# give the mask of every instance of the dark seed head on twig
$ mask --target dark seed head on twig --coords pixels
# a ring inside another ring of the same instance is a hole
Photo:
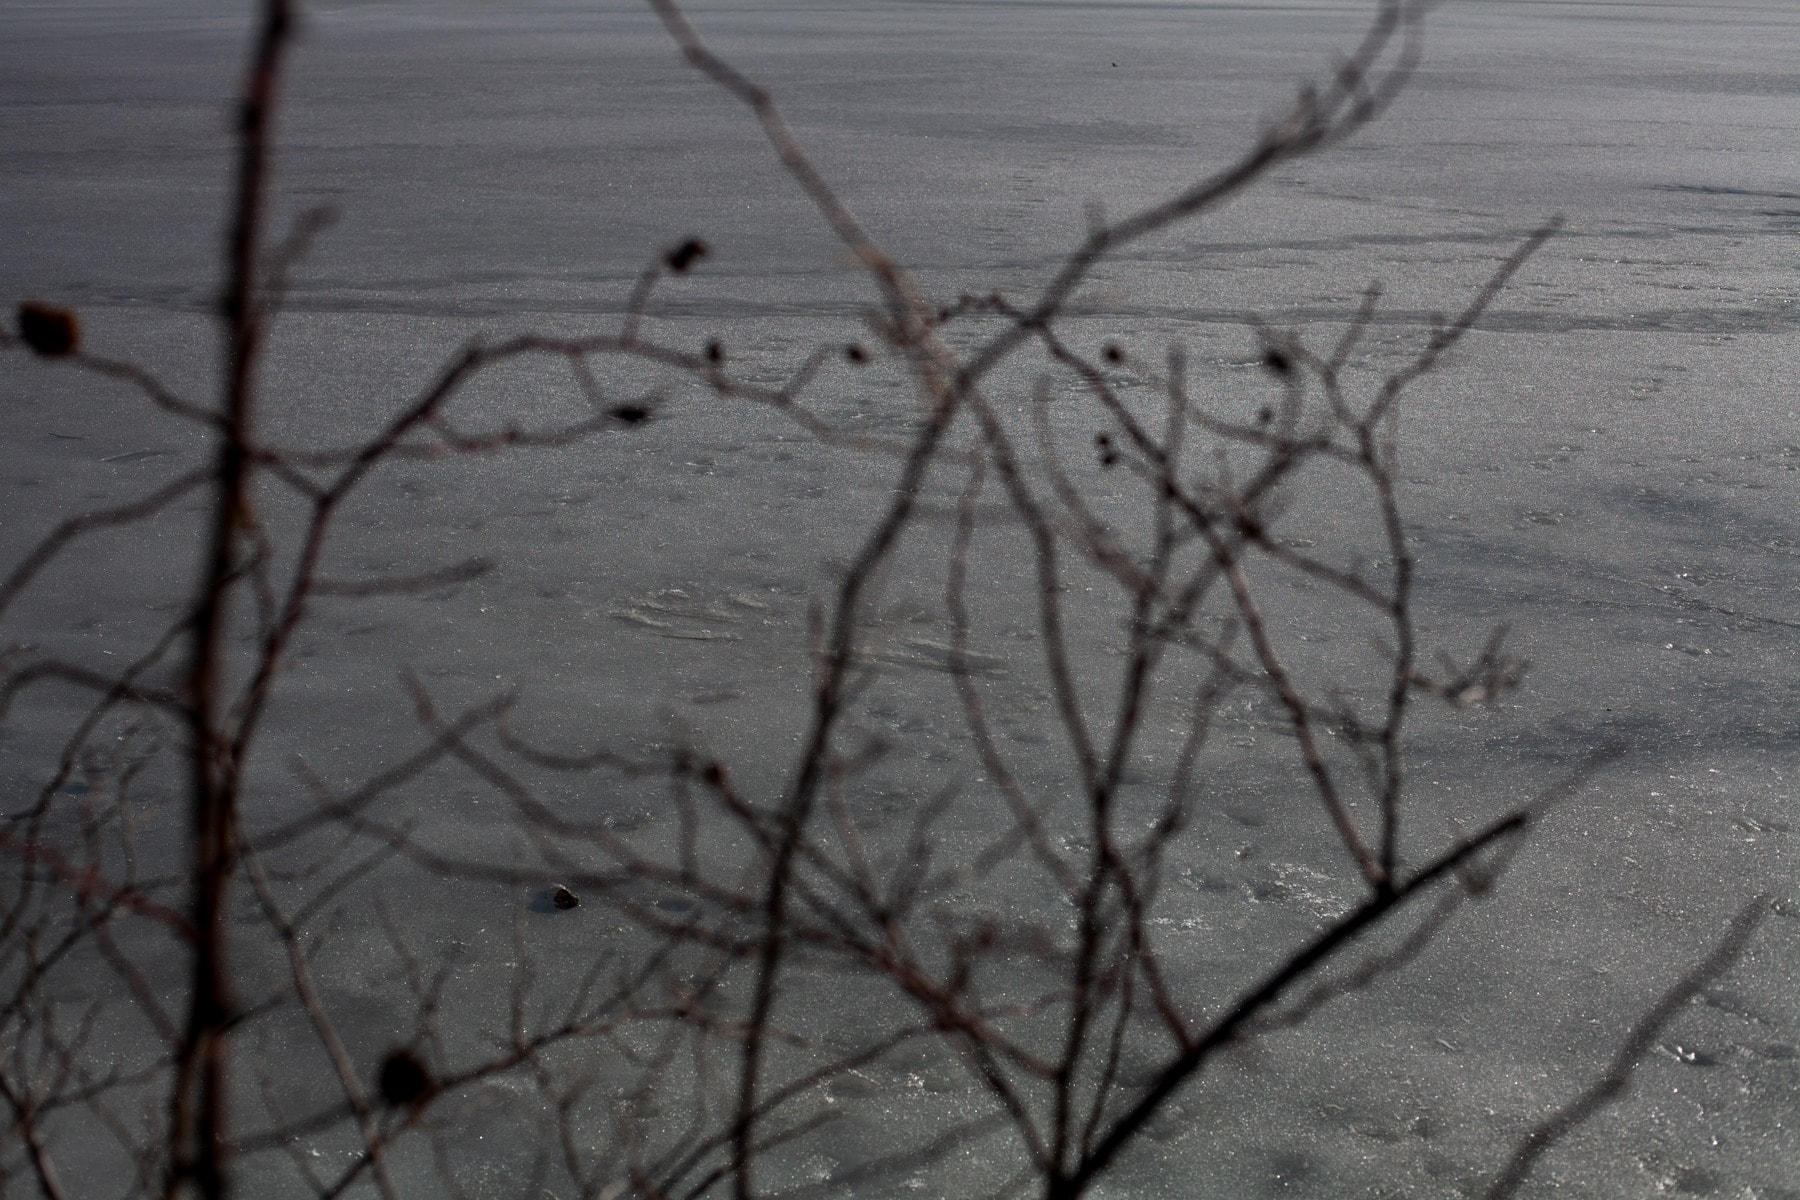
[[[1279,377],[1285,377],[1293,371],[1293,364],[1291,358],[1283,351],[1274,347],[1270,347],[1264,350],[1262,358],[1262,365],[1273,374]]]
[[[869,355],[866,349],[859,344],[851,343],[844,348],[844,356],[851,364],[863,364],[869,361]]]
[[[665,258],[666,264],[671,271],[678,274],[687,272],[692,266],[706,256],[709,250],[705,242],[697,238],[690,238],[668,252]]]
[[[706,359],[711,363],[717,365],[724,361],[725,353],[722,343],[717,340],[711,340],[706,344],[704,352]]]
[[[73,311],[36,301],[24,301],[18,305],[17,320],[19,335],[33,352],[43,357],[62,357],[73,353],[79,348],[80,334],[78,319]]]
[[[429,1069],[414,1050],[406,1048],[398,1048],[389,1052],[382,1062],[378,1080],[380,1094],[387,1103],[394,1106],[417,1106],[427,1101],[436,1090],[436,1084]]]
[[[556,908],[563,910],[568,910],[579,906],[580,900],[568,887],[559,884],[554,886],[551,891],[551,901]]]
[[[648,407],[640,404],[622,404],[612,408],[609,414],[613,419],[628,425],[634,425],[642,423],[650,417],[651,411]]]

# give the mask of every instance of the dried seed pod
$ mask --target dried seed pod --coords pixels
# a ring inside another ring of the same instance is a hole
[[[1285,377],[1290,374],[1293,369],[1293,363],[1288,354],[1275,347],[1267,347],[1262,357],[1262,365],[1273,374],[1279,377]]]
[[[863,364],[869,360],[869,355],[865,348],[859,344],[851,343],[844,348],[845,359],[854,364]]]
[[[665,262],[669,269],[678,274],[687,272],[694,264],[706,256],[709,250],[705,242],[697,238],[689,238],[666,254]]]
[[[568,887],[558,884],[551,889],[551,901],[556,908],[563,910],[573,909],[579,905],[580,900]]]
[[[427,1101],[436,1090],[437,1086],[428,1067],[414,1050],[407,1048],[396,1048],[388,1053],[381,1065],[378,1081],[380,1094],[387,1103],[394,1106],[415,1106]]]
[[[19,335],[33,352],[45,358],[63,357],[72,354],[79,348],[80,334],[78,318],[73,311],[36,301],[23,301],[17,308],[17,322]]]
[[[611,409],[609,415],[614,419],[628,425],[634,425],[642,423],[650,417],[651,411],[647,406],[636,404],[621,404]]]

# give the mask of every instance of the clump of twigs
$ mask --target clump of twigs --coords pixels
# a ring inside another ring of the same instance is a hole
[[[748,107],[778,159],[864,272],[876,296],[865,339],[825,338],[779,386],[742,378],[718,339],[695,352],[654,336],[657,284],[701,268],[710,247],[693,237],[655,255],[631,289],[615,332],[468,344],[371,435],[343,448],[282,446],[266,435],[258,375],[286,276],[325,221],[310,213],[282,240],[268,233],[268,176],[295,15],[283,0],[265,0],[240,101],[238,161],[218,309],[226,337],[216,403],[183,398],[147,370],[84,350],[75,313],[26,301],[13,344],[132,392],[187,429],[207,460],[129,502],[70,516],[28,549],[0,582],[0,616],[56,562],[98,531],[163,522],[197,497],[206,505],[200,573],[157,635],[119,668],[14,645],[0,665],[0,713],[53,685],[85,697],[50,780],[0,834],[14,867],[0,912],[0,1093],[16,1136],[0,1170],[55,1198],[87,1140],[102,1137],[132,1193],[217,1197],[276,1160],[315,1194],[400,1193],[398,1162],[430,1161],[446,1194],[460,1194],[475,1125],[509,1104],[540,1140],[507,1159],[511,1193],[654,1197],[769,1194],[793,1185],[794,1161],[897,1064],[964,1100],[866,1133],[833,1174],[797,1190],[847,1195],[979,1148],[1000,1193],[1079,1198],[1117,1166],[1221,1054],[1383,980],[1418,957],[1465,899],[1482,894],[1562,784],[1447,842],[1407,822],[1408,724],[1421,704],[1491,704],[1521,684],[1524,665],[1495,634],[1464,664],[1425,645],[1400,483],[1399,413],[1409,387],[1438,367],[1556,226],[1526,234],[1400,367],[1375,376],[1352,365],[1381,303],[1377,290],[1331,332],[1256,327],[1266,392],[1246,411],[1200,386],[1179,344],[1148,352],[1088,337],[1074,298],[1135,243],[1215,209],[1287,162],[1332,148],[1380,116],[1412,75],[1424,4],[1388,0],[1342,64],[1259,133],[1236,160],[1161,202],[1090,227],[1035,294],[934,298],[864,227],[806,155],[767,91],[710,49],[671,0],[651,2],[689,63]],[[631,437],[672,402],[654,380],[671,374],[720,397],[766,407],[893,488],[814,606],[805,722],[778,786],[754,791],[692,735],[651,750],[549,747],[516,726],[520,696],[506,691],[455,710],[407,674],[419,740],[357,786],[334,786],[303,760],[290,773],[305,803],[251,819],[257,755],[298,636],[321,601],[425,592],[477,579],[486,559],[348,579],[323,568],[344,509],[386,468]],[[1204,822],[1222,737],[1248,712],[1278,736],[1307,800],[1282,818],[1325,835],[1345,884],[1343,905],[1227,987],[1199,979],[1167,931],[1175,866],[1214,853]],[[456,881],[525,891],[505,970],[472,979],[388,905]],[[864,802],[875,769],[907,754],[867,724],[895,666],[932,668],[963,748],[917,759],[900,820],[876,820]],[[465,425],[456,403],[484,373],[527,358],[563,363],[584,415],[557,423]],[[434,773],[455,771],[505,801],[522,850],[510,858],[437,843],[406,799]],[[904,369],[917,410],[910,436],[882,441],[834,422],[811,402],[815,378],[832,362]],[[351,899],[377,915],[398,1023],[375,1040],[346,1021],[332,943]],[[1754,923],[1744,916],[1724,947],[1647,1018],[1597,1089],[1530,1135],[1494,1193],[1506,1194],[1553,1141],[1613,1094],[1668,1009],[1731,964]],[[185,842],[173,874],[138,869],[136,782],[168,746],[183,760]],[[662,786],[667,819],[641,831],[552,804],[532,781],[559,774]],[[925,562],[946,638],[895,647],[884,587]],[[76,956],[95,956],[124,1001],[72,1015],[53,986]],[[1336,677],[1305,651],[1306,621],[1369,631],[1369,654]],[[1318,541],[1294,537],[1296,498],[1319,494],[1365,518]],[[546,958],[535,921],[545,899],[601,940]],[[1054,752],[1008,738],[1013,712],[1040,713]],[[983,651],[999,605],[1029,654]],[[295,1062],[263,1062],[245,1048],[262,1035],[302,1047]],[[1089,465],[1129,487],[1128,504],[1104,503]],[[601,385],[595,364],[646,377],[642,391]],[[1358,957],[1360,946],[1391,926],[1399,947]]]

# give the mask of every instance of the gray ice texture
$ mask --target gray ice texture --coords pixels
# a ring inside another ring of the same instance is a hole
[[[1447,1197],[1479,1194],[1523,1131],[1596,1078],[1629,1021],[1706,952],[1734,910],[1758,891],[1792,897],[1800,737],[1800,8],[1787,3],[1461,0],[1432,13],[1422,67],[1390,114],[1343,146],[1282,168],[1221,211],[1132,247],[1084,290],[1076,331],[1151,355],[1182,342],[1197,389],[1229,405],[1264,389],[1250,316],[1327,341],[1376,282],[1384,292],[1357,369],[1395,365],[1542,220],[1566,221],[1443,367],[1410,393],[1399,423],[1425,645],[1466,653],[1500,622],[1531,665],[1524,690],[1500,703],[1419,721],[1407,817],[1419,854],[1540,791],[1604,746],[1621,756],[1549,815],[1496,888],[1401,975],[1220,1060],[1095,1192],[1096,1197]],[[625,3],[329,2],[310,4],[280,120],[277,219],[326,202],[340,215],[295,272],[264,375],[267,425],[289,441],[347,445],[406,399],[468,338],[615,329],[636,275],[659,249],[699,234],[714,253],[652,300],[648,329],[690,349],[717,338],[747,377],[779,382],[817,345],[860,338],[871,292],[735,103],[686,67],[646,9]],[[411,669],[450,708],[516,687],[519,724],[550,745],[646,748],[689,737],[726,760],[747,789],[774,788],[790,767],[805,706],[809,615],[889,489],[892,468],[818,446],[779,415],[677,388],[649,424],[558,450],[390,469],[344,517],[328,566],[343,575],[417,571],[479,555],[499,565],[477,581],[414,595],[319,604],[285,679],[252,820],[304,801],[285,765],[296,754],[341,786],[391,763],[421,736],[398,672]],[[1032,291],[1081,237],[1091,202],[1122,214],[1226,162],[1367,24],[1363,3],[708,3],[689,11],[714,46],[776,94],[795,131],[854,212],[936,294]],[[0,13],[0,293],[77,307],[91,348],[145,363],[201,398],[216,387],[212,301],[247,6],[9,2]],[[1545,1158],[1528,1196],[1800,1198],[1800,942],[1782,903],[1741,964],[1673,1021],[1622,1100]],[[1221,730],[1190,861],[1173,864],[1160,903],[1172,955],[1206,1010],[1352,901],[1356,883],[1272,718],[1250,704]],[[0,540],[9,563],[63,514],[139,494],[198,458],[191,434],[116,391],[15,355],[0,376]],[[195,566],[192,510],[76,553],[8,616],[4,639],[102,665],[157,627]],[[942,662],[941,562],[927,546],[884,583],[893,627],[882,680],[858,720],[905,749],[859,800],[902,825],[919,789],[972,769]],[[934,1050],[846,1082],[847,1126],[792,1151],[782,1179],[823,1186],[879,1139],[981,1107],[957,1061]],[[384,897],[410,942],[474,989],[513,962],[516,895],[406,875]],[[320,970],[360,1061],[411,1030],[391,997],[400,971],[365,897],[339,918]],[[414,809],[441,844],[499,860],[526,851],[490,788],[446,770]],[[997,548],[975,578],[979,649],[997,677],[1034,646],[1019,555]],[[0,774],[9,811],[35,794],[78,703],[49,693],[0,727]],[[829,367],[814,392],[823,415],[874,434],[904,434],[916,414],[893,376]],[[507,1081],[490,1083],[467,1111],[472,1196],[518,1195]],[[914,1175],[869,1181],[857,1195],[972,1195],[1003,1183],[1014,1147],[998,1134]],[[557,419],[576,401],[557,370],[502,371],[468,401],[468,420]],[[1008,747],[1066,776],[1046,695],[1019,672],[995,716]],[[655,788],[555,778],[548,794],[635,830],[668,818]],[[537,905],[524,929],[549,974],[616,932],[598,907],[549,916]],[[822,978],[796,1023],[828,1042],[855,1025],[863,984]],[[1363,537],[1325,491],[1290,515],[1296,537]],[[1308,627],[1321,663],[1364,652],[1364,630]],[[1073,635],[1083,668],[1116,672],[1109,626]],[[1125,512],[1127,482],[1093,476],[1101,512]],[[257,1194],[306,1194],[278,1160]],[[287,1031],[248,1050],[279,1064]]]

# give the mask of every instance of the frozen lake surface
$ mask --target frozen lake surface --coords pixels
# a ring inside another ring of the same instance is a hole
[[[1427,850],[1540,791],[1603,747],[1621,755],[1537,828],[1499,884],[1404,971],[1212,1066],[1093,1194],[1147,1198],[1478,1196],[1525,1131],[1599,1075],[1634,1019],[1708,951],[1738,907],[1761,891],[1783,898],[1740,964],[1668,1025],[1624,1098],[1547,1155],[1522,1195],[1800,1198],[1800,932],[1793,892],[1800,726],[1800,10],[1787,3],[1465,2],[1430,16],[1423,65],[1391,112],[1343,146],[1285,166],[1218,213],[1131,247],[1089,284],[1074,328],[1156,358],[1180,340],[1197,394],[1247,404],[1263,385],[1251,316],[1328,341],[1375,281],[1385,290],[1358,369],[1391,369],[1551,214],[1567,223],[1402,410],[1403,501],[1416,542],[1423,644],[1465,655],[1498,622],[1531,665],[1524,688],[1495,707],[1424,717],[1415,728],[1407,816]],[[627,3],[342,3],[310,5],[281,122],[277,212],[328,202],[340,216],[296,271],[266,369],[266,420],[288,442],[348,443],[398,407],[469,337],[613,331],[650,257],[693,234],[714,253],[652,301],[648,330],[694,351],[716,338],[744,378],[780,382],[817,346],[859,340],[871,292],[734,102],[687,68],[649,12]],[[345,575],[418,571],[480,555],[497,568],[458,588],[317,606],[261,750],[248,820],[274,823],[305,799],[286,766],[296,753],[343,788],[396,760],[421,737],[398,672],[414,670],[447,710],[517,687],[517,725],[543,744],[649,750],[687,737],[722,758],[749,793],[777,791],[806,718],[808,618],[892,487],[893,463],[818,445],[780,415],[677,386],[649,424],[559,449],[388,470],[345,515],[327,567]],[[1089,203],[1123,214],[1223,164],[1367,25],[1362,3],[998,3],[694,4],[694,23],[737,66],[767,85],[848,205],[933,294],[1031,294],[1082,237]],[[0,292],[78,308],[90,349],[146,363],[189,396],[211,396],[218,229],[229,168],[226,114],[248,27],[210,4],[9,4],[0,17]],[[1159,904],[1195,1006],[1217,1005],[1354,901],[1358,880],[1267,715],[1245,708],[1207,762],[1193,860],[1173,864]],[[14,353],[0,372],[3,570],[64,514],[141,494],[200,459],[190,433],[117,392]],[[901,749],[863,782],[899,830],[920,793],[980,779],[942,656],[942,545],[899,562],[885,586],[897,633],[859,720]],[[193,571],[193,513],[87,546],[5,614],[0,639],[95,664],[140,651]],[[783,1180],[822,1187],[889,1135],[980,1115],[984,1095],[949,1054],[932,1047],[859,1076],[837,1132],[796,1143]],[[456,953],[455,985],[503,1009],[518,903],[506,889],[401,876],[386,898],[423,959]],[[1057,786],[1055,714],[1027,673],[1032,622],[1006,607],[1028,578],[1022,556],[999,548],[970,579],[1000,697],[995,721],[1033,784]],[[382,927],[354,894],[320,971],[359,1063],[413,1030]],[[493,789],[447,768],[405,801],[437,843],[470,857],[524,854]],[[494,1081],[471,1088],[468,1195],[519,1196],[533,1112]],[[82,706],[45,692],[0,725],[5,809],[28,804]],[[856,1196],[986,1194],[1006,1182],[1016,1145],[991,1134],[930,1165],[860,1184]],[[903,435],[914,414],[893,376],[830,365],[812,391],[819,413],[847,429]],[[571,411],[566,372],[529,366],[497,372],[469,401],[470,421],[548,420]],[[669,819],[661,785],[551,776],[541,794],[638,830]],[[590,961],[616,922],[597,905],[524,926],[546,979]],[[854,1035],[865,984],[821,977],[795,1026],[827,1041]],[[1361,537],[1326,489],[1291,515],[1296,538]],[[1307,635],[1327,664],[1360,654],[1366,634],[1324,622]],[[1072,633],[1083,669],[1117,671],[1110,624]],[[66,984],[72,1005],[119,986],[98,960]],[[279,1022],[242,1039],[266,1062],[299,1035]],[[253,1194],[309,1194],[276,1155]],[[117,1194],[117,1163],[94,1163],[81,1194]],[[1102,512],[1123,511],[1125,486],[1089,471]],[[275,978],[280,950],[245,946],[246,972]],[[995,383],[997,403],[1030,403],[1026,372]],[[166,856],[175,831],[147,822],[144,854]]]

